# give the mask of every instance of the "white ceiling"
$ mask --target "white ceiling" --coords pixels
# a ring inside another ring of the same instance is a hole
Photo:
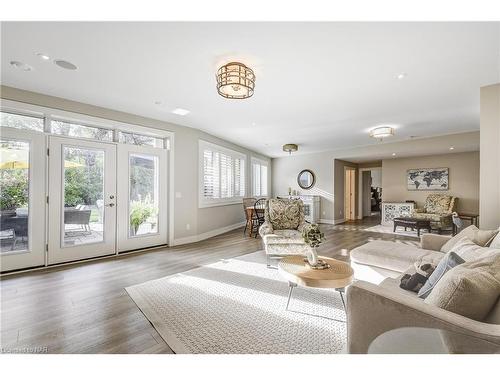
[[[270,156],[284,156],[280,146],[285,143],[299,143],[301,153],[375,144],[368,136],[368,129],[381,124],[394,124],[397,128],[393,142],[416,136],[428,136],[477,130],[479,126],[479,87],[500,82],[500,23],[165,23],[111,23],[3,22],[1,40],[2,84],[197,128]],[[257,77],[254,97],[246,100],[229,100],[218,96],[215,87],[215,72],[219,64],[236,59],[254,68]],[[62,70],[50,61],[43,61],[36,56],[37,51],[56,59],[65,59],[77,65],[77,71]],[[25,72],[10,65],[10,60],[19,60],[34,67],[33,71]],[[192,112],[183,117],[169,113],[178,106]],[[395,77],[404,71],[408,76],[401,81]]]

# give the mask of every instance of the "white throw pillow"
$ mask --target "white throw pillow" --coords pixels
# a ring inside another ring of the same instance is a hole
[[[458,314],[479,321],[483,321],[494,307],[497,300],[500,294],[500,256],[496,255],[488,257],[484,257],[477,261],[464,263],[453,268],[442,277],[424,302]]]
[[[490,248],[500,249],[500,232],[499,232],[492,240],[489,245]],[[500,228],[498,229],[500,230]]]
[[[480,246],[486,246],[489,242],[498,232],[498,230],[479,230],[475,225],[470,225],[449,240],[441,247],[440,251],[446,253],[452,250],[456,243],[457,243],[463,238],[467,238],[471,240],[475,243]]]
[[[468,238],[466,237],[459,240],[455,245],[452,250],[454,252],[467,262],[471,262],[483,257],[498,254],[500,255],[500,249],[497,249],[489,247],[483,247],[478,245]]]

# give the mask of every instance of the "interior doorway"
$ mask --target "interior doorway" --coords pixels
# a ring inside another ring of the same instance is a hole
[[[359,173],[360,177],[358,185],[358,203],[359,207],[358,214],[358,219],[362,219],[363,217],[376,216],[380,214],[382,199],[382,167],[368,167],[366,168],[360,168]]]
[[[344,180],[345,184],[344,191],[344,196],[345,202],[344,207],[345,221],[351,221],[356,219],[355,213],[356,199],[355,201],[356,195],[356,186],[355,182],[356,176],[356,169],[352,167],[345,167],[345,172]]]

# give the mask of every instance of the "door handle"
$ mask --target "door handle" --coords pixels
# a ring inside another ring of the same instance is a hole
[[[105,205],[107,207],[113,207],[116,205],[114,203],[110,203]]]

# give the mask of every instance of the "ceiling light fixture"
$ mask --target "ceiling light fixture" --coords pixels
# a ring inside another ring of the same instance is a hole
[[[454,150],[454,147],[452,146],[448,149],[450,150]]]
[[[370,136],[377,139],[381,140],[384,138],[389,137],[394,135],[394,128],[393,128],[389,126],[381,126],[383,127],[378,127],[371,130],[370,132]]]
[[[50,57],[49,56],[42,53],[36,53],[36,57],[37,55],[40,59],[48,61],[46,60],[50,60]]]
[[[245,99],[250,97],[253,95],[254,91],[256,77],[252,69],[241,63],[237,62],[230,62],[220,67],[217,72],[216,76],[218,93],[225,98],[232,99]]]
[[[286,144],[284,145],[283,146],[283,151],[288,152],[290,156],[292,152],[294,152],[298,151],[298,145],[296,144]]]
[[[33,69],[30,65],[23,63],[19,61],[10,61],[11,66],[22,70],[28,72],[28,71],[32,71]]]
[[[177,108],[173,110],[172,113],[182,116],[184,116],[190,113],[190,111],[182,108]]]
[[[70,62],[63,60],[54,60],[54,63],[58,66],[64,69],[69,70],[76,70],[77,68],[78,67]]]
[[[392,156],[396,156],[396,153],[392,153]]]
[[[401,80],[407,77],[407,74],[403,72],[403,73],[398,74],[397,77],[398,80]]]
[[[153,103],[156,105],[161,105],[162,103],[162,102],[158,100]]]

